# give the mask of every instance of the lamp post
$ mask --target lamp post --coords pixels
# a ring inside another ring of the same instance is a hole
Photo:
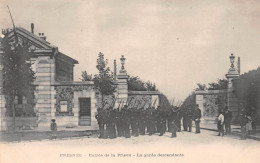
[[[125,58],[123,54],[120,59],[121,63],[121,71],[124,72],[125,70],[125,66],[124,68],[126,58]]]
[[[231,68],[232,69],[234,69],[234,63],[235,57],[232,52],[231,55],[229,58],[230,58]]]

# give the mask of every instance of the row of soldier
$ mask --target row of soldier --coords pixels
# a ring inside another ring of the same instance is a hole
[[[96,117],[99,125],[99,129],[100,133],[99,138],[111,138],[122,137],[129,138],[132,136],[136,136],[148,134],[151,135],[158,132],[161,137],[167,130],[172,133],[172,138],[177,136],[176,132],[181,132],[181,119],[183,122],[183,130],[191,132],[192,128],[192,121],[195,120],[196,129],[196,133],[200,133],[199,125],[201,114],[200,110],[197,105],[196,109],[180,110],[180,107],[173,106],[169,109],[163,108],[159,106],[155,110],[155,106],[151,106],[145,109],[144,107],[130,107],[127,105],[125,105],[121,108],[116,109],[112,107],[103,110],[99,108]]]

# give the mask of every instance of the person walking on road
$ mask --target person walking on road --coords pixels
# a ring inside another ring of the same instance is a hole
[[[220,110],[218,118],[218,134],[219,132],[218,136],[221,136],[219,135],[224,136],[224,117],[223,112],[224,111]]]
[[[231,134],[231,124],[232,116],[232,112],[228,110],[228,107],[225,107],[224,119],[224,123],[226,132],[226,135]]]

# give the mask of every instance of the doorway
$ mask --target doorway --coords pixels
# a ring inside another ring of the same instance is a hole
[[[91,98],[79,98],[79,126],[90,126],[91,124]]]

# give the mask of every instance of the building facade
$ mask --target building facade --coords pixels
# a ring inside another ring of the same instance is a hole
[[[26,41],[30,43],[30,48],[33,52],[33,57],[31,58],[32,68],[35,73],[36,80],[32,83],[35,87],[35,93],[34,114],[27,116],[22,115],[15,118],[16,122],[16,128],[30,129],[42,131],[46,131],[50,130],[50,123],[51,119],[56,119],[57,123],[62,128],[78,126],[86,126],[86,129],[93,129],[97,128],[97,123],[95,119],[96,105],[96,99],[95,95],[94,82],[90,81],[86,82],[77,82],[73,81],[74,64],[78,64],[78,61],[59,51],[57,47],[46,41],[46,36],[42,33],[36,35],[33,33],[34,29],[30,32],[20,27],[16,28],[16,33],[18,37],[18,42]],[[11,118],[6,115],[5,98],[2,91],[1,93],[1,110],[0,114],[1,118],[1,130],[8,130],[13,124],[12,116]],[[16,96],[15,105],[16,113],[22,110],[26,109],[26,100],[20,100]],[[13,41],[15,36],[13,31],[3,31],[3,33],[11,41]],[[3,82],[2,73],[0,86],[3,87]],[[1,63],[1,70],[3,68]]]
[[[97,112],[97,108],[100,107],[100,94],[95,89],[93,81],[74,81],[74,68],[75,64],[78,64],[78,61],[59,51],[57,47],[49,43],[43,33],[39,33],[39,35],[34,34],[34,29],[32,28],[30,32],[23,28],[19,27],[15,29],[18,37],[18,42],[28,41],[33,52],[33,57],[31,58],[32,68],[35,73],[36,78],[33,84],[35,87],[35,98],[33,108],[33,114],[26,114],[27,116],[20,114],[20,116],[15,117],[15,124],[12,118],[6,114],[5,97],[2,91],[3,86],[2,59],[0,61],[0,110],[0,131],[8,131],[15,125],[17,131],[18,130],[49,131],[51,119],[55,119],[60,130],[87,130],[98,130],[98,125],[95,116]],[[120,58],[122,66],[114,81],[117,86],[116,91],[113,96],[118,98],[115,105],[116,108],[120,102],[125,102],[131,98],[139,99],[139,101],[144,100],[143,95],[147,101],[147,99],[158,99],[157,106],[159,102],[159,92],[143,92],[129,91],[127,83],[129,77],[124,67],[125,61],[124,55]],[[17,97],[16,96],[15,105],[16,113],[26,110],[26,99]],[[14,41],[15,38],[14,31],[8,31],[4,30],[3,33],[10,41]],[[112,97],[107,97],[107,101],[112,101]],[[3,52],[0,52],[0,57],[2,56]]]

